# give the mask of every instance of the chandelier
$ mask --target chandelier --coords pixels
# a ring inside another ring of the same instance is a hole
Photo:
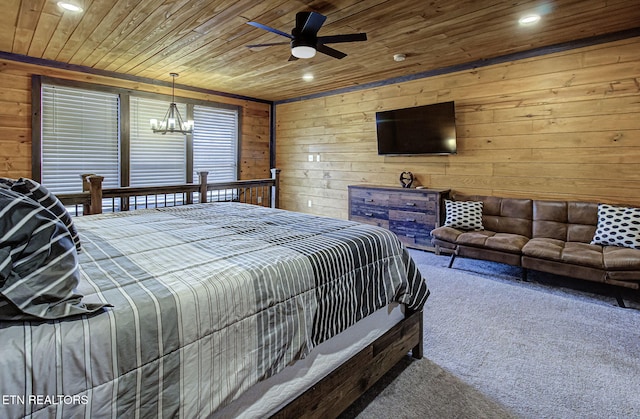
[[[178,73],[170,73],[172,80],[172,100],[163,120],[159,124],[157,119],[151,119],[150,122],[151,128],[154,133],[166,134],[167,133],[175,133],[190,134],[193,132],[194,122],[191,120],[184,121],[178,110],[175,100],[175,78],[178,77]]]

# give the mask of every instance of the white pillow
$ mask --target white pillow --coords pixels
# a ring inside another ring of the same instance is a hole
[[[590,244],[609,245],[640,249],[640,208],[634,208],[614,206],[606,204],[598,204],[598,215],[597,228],[593,238]]]
[[[482,223],[482,217],[483,201],[457,201],[445,200],[446,218],[444,226],[447,226],[464,230],[484,230]]]

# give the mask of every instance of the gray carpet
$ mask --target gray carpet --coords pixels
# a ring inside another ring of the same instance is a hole
[[[432,293],[425,307],[425,359],[417,361],[406,358],[341,416],[344,418],[592,418],[640,418],[640,310],[619,308],[610,296],[560,286],[569,279],[531,272],[528,282],[519,281],[520,269],[500,264],[462,259],[456,260],[454,269],[447,269],[448,257],[420,251],[411,252],[427,280]],[[626,301],[632,306],[640,307],[637,302]]]

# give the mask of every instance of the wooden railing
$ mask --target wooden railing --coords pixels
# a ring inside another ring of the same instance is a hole
[[[91,174],[82,175],[83,192],[77,193],[56,195],[66,207],[75,207],[75,215],[86,214],[98,214],[105,212],[125,211],[135,209],[161,207],[221,201],[234,201],[277,208],[279,204],[278,195],[280,169],[271,169],[272,177],[268,179],[207,183],[208,172],[199,172],[199,183],[160,186],[138,187],[102,188],[104,177]]]

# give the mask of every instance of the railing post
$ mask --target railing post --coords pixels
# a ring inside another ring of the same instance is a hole
[[[92,175],[87,178],[90,183],[90,207],[89,214],[102,214],[102,184],[104,177],[102,176]]]
[[[82,180],[82,192],[89,192],[90,190],[90,184],[88,179],[90,176],[94,176],[96,174],[81,174],[80,176]],[[83,214],[91,214],[90,209],[90,204],[84,204],[83,207]]]
[[[207,203],[207,183],[208,171],[200,171],[202,172],[198,172],[200,185],[200,202],[203,203]]]
[[[279,208],[279,178],[281,170],[281,169],[276,168],[272,168],[271,171],[272,179],[274,179],[274,186],[272,187],[271,200],[271,207],[274,208]]]

